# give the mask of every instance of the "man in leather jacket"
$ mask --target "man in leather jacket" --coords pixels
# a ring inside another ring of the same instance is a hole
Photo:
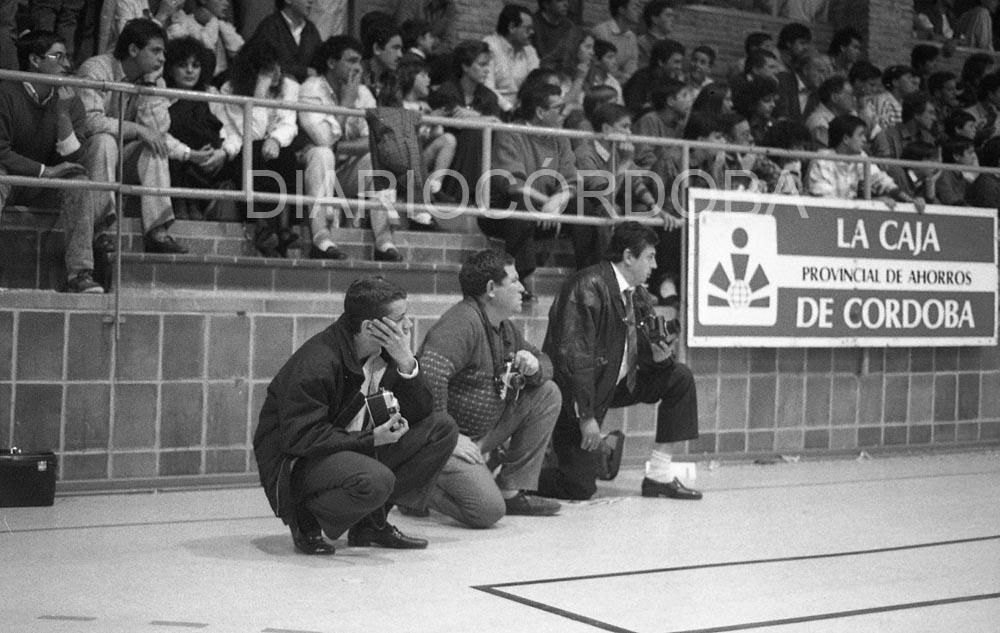
[[[643,496],[698,500],[702,493],[685,487],[672,473],[669,443],[698,438],[696,386],[690,368],[674,359],[670,345],[674,336],[663,339],[653,337],[643,321],[653,313],[649,294],[643,286],[656,266],[656,232],[636,222],[625,222],[615,228],[605,261],[579,271],[565,282],[550,310],[548,331],[542,348],[553,360],[555,380],[563,395],[563,406],[552,437],[558,466],[543,469],[539,483],[539,495],[568,499],[588,499],[596,492],[597,463],[593,454],[602,444],[600,427],[609,408],[629,406],[638,403],[658,403],[655,442],[641,490]]]
[[[290,527],[296,549],[305,554],[334,554],[334,546],[323,539],[321,531],[334,540],[347,530],[349,546],[377,545],[400,549],[426,548],[427,541],[404,535],[385,519],[394,502],[419,495],[445,464],[457,442],[457,429],[452,421],[431,419],[432,397],[409,345],[412,324],[406,314],[406,291],[381,277],[358,279],[347,290],[343,315],[335,323],[303,344],[282,367],[269,385],[253,441],[260,479],[274,512]],[[379,396],[380,389],[392,393],[398,402]],[[371,406],[365,402],[368,396],[376,396]]]

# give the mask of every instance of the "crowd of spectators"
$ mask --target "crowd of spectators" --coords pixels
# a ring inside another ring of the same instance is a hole
[[[309,257],[327,259],[347,257],[336,241],[339,227],[364,223],[373,230],[376,261],[401,261],[394,228],[403,222],[412,230],[437,230],[430,213],[392,213],[391,196],[441,203],[465,202],[482,174],[484,149],[492,151],[492,167],[509,175],[491,178],[491,207],[611,216],[628,207],[662,214],[665,224],[664,244],[674,241],[679,212],[669,194],[682,169],[681,152],[672,146],[575,140],[498,131],[488,149],[479,130],[421,124],[424,115],[716,142],[787,149],[996,166],[1000,118],[1000,74],[992,53],[969,55],[959,76],[941,69],[941,45],[915,45],[908,65],[877,66],[866,58],[864,37],[851,27],[837,31],[824,53],[817,48],[810,25],[791,21],[776,34],[756,32],[746,35],[743,59],[724,67],[711,45],[684,46],[676,39],[678,0],[608,0],[607,19],[588,29],[581,24],[580,2],[539,0],[536,7],[508,3],[499,12],[493,33],[478,41],[457,38],[454,2],[399,3],[395,10],[367,12],[360,18],[360,37],[321,34],[313,0],[281,0],[243,41],[228,0],[114,0],[103,2],[90,51],[82,46],[77,20],[89,15],[78,2],[28,2],[34,28],[34,57],[56,54],[37,43],[51,43],[66,60],[50,73],[68,74],[76,57],[81,77],[272,99],[275,107],[255,107],[250,125],[252,147],[243,147],[244,111],[240,106],[140,96],[122,101],[109,91],[78,90],[87,122],[78,135],[88,149],[88,175],[95,180],[114,179],[118,111],[123,110],[127,180],[161,188],[241,188],[244,150],[257,174],[265,169],[307,195],[364,197],[386,203],[359,216],[330,204],[258,213],[266,204],[237,205],[237,218],[221,218],[218,204],[175,196],[143,196],[139,202],[149,252],[185,253],[168,231],[173,220],[243,219],[256,249],[266,257],[284,257],[300,237],[291,225],[300,220],[309,225]],[[740,150],[693,151],[688,164],[699,170],[699,186],[852,198],[862,194],[863,164],[818,160],[812,163]],[[997,204],[982,193],[995,185],[993,176],[871,166],[874,194],[918,203]],[[991,50],[991,17],[996,1],[982,0],[953,18],[961,3],[940,0],[917,5],[917,25],[933,39],[965,39]],[[536,241],[561,233],[556,224],[484,218],[478,223],[486,234],[503,240],[524,281],[546,256]],[[404,167],[418,174],[415,185],[398,182],[390,196],[358,175],[373,167],[389,168],[395,159],[383,147],[387,130],[394,130]],[[563,229],[573,241],[580,268],[589,264],[608,237],[596,229]],[[294,110],[281,103],[355,107],[375,113],[363,118]],[[0,124],[0,167],[17,174],[17,150]],[[660,277],[678,273],[679,253],[668,246]],[[255,191],[278,192],[280,180],[256,175]],[[41,72],[24,53],[16,68]],[[576,191],[603,192],[578,205]],[[610,177],[596,180],[587,174],[605,166]],[[795,9],[819,18],[815,6]],[[657,178],[631,178],[638,169]],[[534,177],[543,168],[560,176]]]

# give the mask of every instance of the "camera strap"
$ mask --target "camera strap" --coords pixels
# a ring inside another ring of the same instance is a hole
[[[490,350],[490,354],[493,365],[493,375],[498,375],[502,370],[504,362],[503,353],[503,347],[504,343],[503,339],[504,329],[503,322],[501,322],[499,330],[501,339],[500,344],[502,348],[498,351],[495,344],[493,330],[488,318],[482,305],[478,298],[475,299],[478,313],[484,327],[486,337]]]

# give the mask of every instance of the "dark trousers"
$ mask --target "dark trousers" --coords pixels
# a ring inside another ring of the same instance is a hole
[[[458,430],[453,423],[431,417],[416,424],[394,444],[380,446],[375,449],[377,458],[346,450],[320,458],[310,459],[296,465],[292,482],[293,493],[298,500],[297,522],[300,529],[307,531],[320,527],[329,538],[336,539],[361,519],[410,495],[420,493],[434,480],[447,461],[457,442]]]
[[[537,222],[508,219],[479,218],[478,222],[483,233],[490,237],[503,239],[505,252],[513,257],[515,268],[522,283],[538,267],[538,246],[537,239],[554,236],[554,230],[542,231]]]
[[[662,443],[683,441],[698,438],[698,421],[696,387],[692,373],[686,365],[674,362],[663,366],[639,370],[635,391],[629,392],[624,380],[617,384],[611,404],[612,408],[626,407],[638,403],[658,403],[655,442]],[[589,499],[596,491],[597,470],[594,453],[581,448],[582,435],[579,426],[579,420],[569,405],[565,401],[552,437],[554,451],[557,458],[557,466],[543,469],[539,481],[539,495],[564,499]]]

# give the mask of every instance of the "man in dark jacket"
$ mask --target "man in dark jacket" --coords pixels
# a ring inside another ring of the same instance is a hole
[[[274,512],[290,527],[296,549],[305,554],[334,554],[334,546],[323,539],[321,531],[334,540],[347,530],[349,546],[377,545],[401,549],[426,548],[427,541],[406,536],[386,521],[388,511],[398,499],[412,505],[422,505],[421,490],[437,476],[457,443],[457,430],[453,422],[429,418],[433,400],[409,345],[412,325],[407,315],[406,291],[381,277],[358,279],[346,291],[344,313],[335,323],[303,344],[278,372],[268,388],[253,442],[261,481]]]
[[[615,228],[605,261],[579,271],[565,282],[549,312],[549,325],[543,347],[554,363],[555,380],[563,395],[563,406],[553,434],[553,446],[558,462],[556,467],[542,469],[538,493],[544,496],[572,499],[588,499],[596,492],[597,462],[592,454],[602,443],[600,428],[608,409],[643,403],[658,403],[655,443],[641,488],[642,496],[698,500],[702,494],[684,486],[672,473],[669,443],[698,438],[698,420],[695,381],[688,367],[674,360],[670,346],[675,336],[661,338],[645,323],[652,310],[648,293],[642,286],[656,267],[656,233],[636,222],[626,222]]]
[[[307,0],[275,0],[276,11],[262,20],[244,46],[257,46],[266,42],[277,50],[279,63],[283,72],[291,76],[300,83],[310,76],[312,58],[322,43],[322,38],[315,24],[307,18],[312,3]]]

